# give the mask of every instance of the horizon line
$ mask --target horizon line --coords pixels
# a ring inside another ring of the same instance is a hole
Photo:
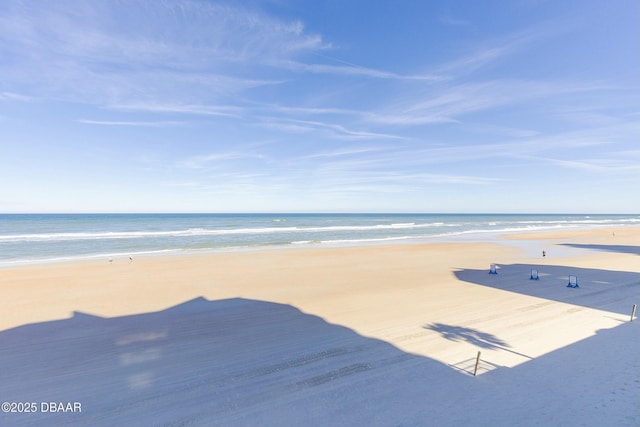
[[[0,215],[640,215],[640,212],[490,212],[452,211],[446,212],[404,211],[400,212],[386,211],[285,211],[232,211],[226,212],[222,211],[218,212],[206,211],[135,211],[119,212],[97,211],[44,211],[40,212],[0,212]]]

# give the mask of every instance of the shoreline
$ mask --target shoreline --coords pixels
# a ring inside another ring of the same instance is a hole
[[[520,230],[509,232],[489,230],[469,232],[451,233],[429,236],[413,236],[333,242],[312,242],[300,244],[294,243],[195,249],[159,249],[150,251],[110,253],[70,256],[30,260],[0,261],[0,269],[27,267],[43,265],[90,262],[112,258],[115,261],[120,259],[128,261],[129,257],[139,258],[154,257],[194,256],[227,253],[246,253],[270,251],[291,250],[355,248],[435,244],[440,243],[496,243],[523,247],[524,242],[536,240],[547,240],[552,241],[565,238],[593,237],[606,235],[602,231],[606,230],[619,235],[624,234],[626,230],[640,230],[640,226],[632,226],[600,225],[583,228],[579,227],[567,229],[553,230],[548,229],[525,231]]]
[[[355,283],[377,278],[361,274],[373,269],[383,276],[389,276],[386,270],[400,273],[394,280],[430,277],[444,284],[456,283],[450,275],[458,268],[488,270],[491,263],[500,265],[525,263],[534,266],[549,265],[555,263],[578,267],[594,266],[622,271],[634,271],[632,255],[579,247],[590,243],[594,245],[613,244],[632,247],[640,238],[640,227],[617,228],[615,237],[598,229],[553,233],[498,236],[493,240],[447,241],[423,243],[328,247],[298,247],[264,248],[252,250],[167,254],[135,257],[131,263],[126,255],[110,263],[107,258],[40,263],[0,268],[0,286],[6,296],[0,303],[0,310],[15,314],[0,319],[0,330],[26,323],[64,317],[77,310],[95,311],[101,315],[115,316],[162,309],[193,296],[220,298],[255,295],[263,299],[288,303],[297,301],[287,296],[290,291],[297,292],[291,278],[284,274],[295,270],[299,282],[313,282],[315,287],[322,287],[317,278],[306,280],[307,275],[325,277],[327,270],[340,266],[339,272]],[[98,295],[107,296],[110,289],[113,298],[120,294],[125,300],[133,295],[141,305],[137,306],[132,302],[113,304],[109,298],[93,298],[91,290],[99,290]],[[43,310],[33,301],[42,301],[48,293],[58,294],[54,300],[62,303],[49,305],[59,309]],[[87,294],[86,302],[73,306],[62,296]],[[151,301],[146,296],[156,285],[159,292]],[[15,300],[26,305],[9,306]],[[546,250],[548,257],[542,258],[541,250]],[[244,284],[234,288],[233,283]],[[110,306],[120,309],[104,309]],[[221,284],[213,287],[209,283]]]

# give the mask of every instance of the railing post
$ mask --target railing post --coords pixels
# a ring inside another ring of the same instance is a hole
[[[481,352],[482,351],[478,351],[476,361],[475,367],[473,375],[476,376],[480,360]]]

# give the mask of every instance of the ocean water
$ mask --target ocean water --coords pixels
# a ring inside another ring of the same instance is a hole
[[[358,245],[490,238],[501,233],[606,227],[640,226],[640,215],[472,214],[5,214],[0,216],[0,266],[79,259],[127,257],[131,256],[206,251],[227,251],[273,247]]]

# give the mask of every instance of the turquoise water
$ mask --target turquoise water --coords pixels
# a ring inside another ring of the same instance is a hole
[[[269,247],[356,245],[444,240],[458,240],[464,238],[488,238],[499,233],[591,228],[615,226],[619,227],[640,225],[640,215],[609,215],[441,214],[8,214],[0,216],[0,266],[62,260],[136,256],[144,254],[173,253],[197,251],[222,251]]]

